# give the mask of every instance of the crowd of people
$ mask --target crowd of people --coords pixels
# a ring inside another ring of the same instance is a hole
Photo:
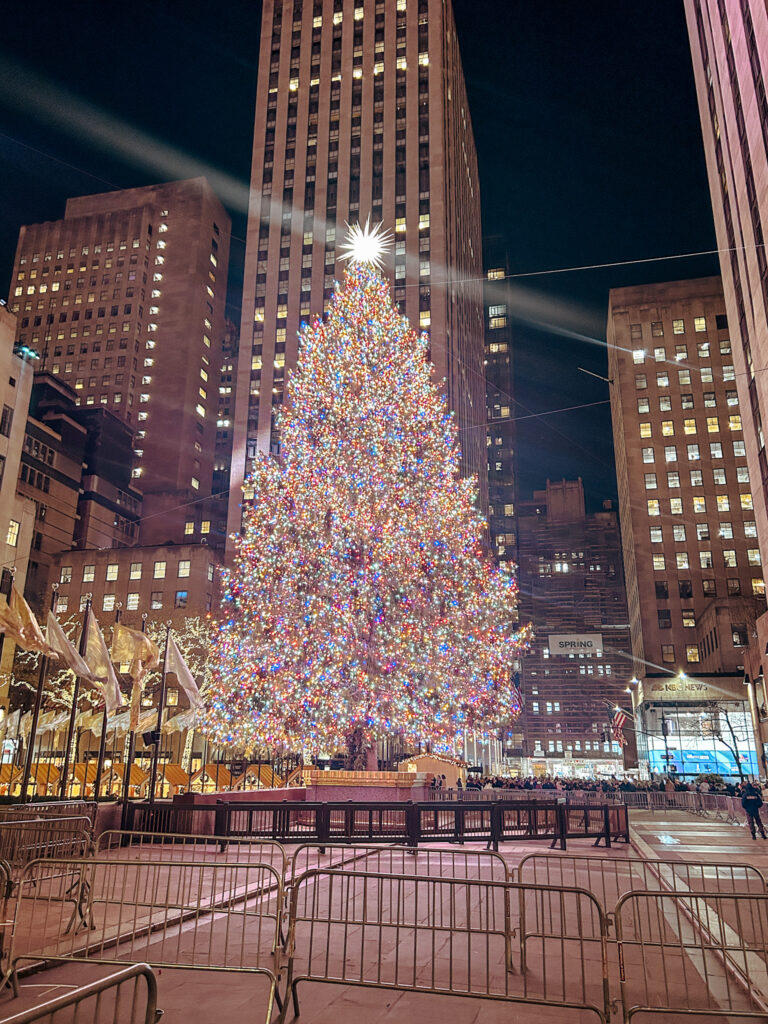
[[[743,779],[736,782],[717,776],[702,776],[689,782],[672,776],[655,776],[648,780],[619,779],[615,776],[605,779],[583,779],[554,776],[528,777],[480,776],[476,774],[469,774],[464,784],[461,779],[457,780],[456,790],[469,792],[487,790],[586,792],[590,793],[649,792],[717,794],[739,798],[744,810],[752,838],[756,840],[758,831],[763,840],[768,838],[760,813],[763,802],[762,788],[758,781]],[[433,789],[448,789],[445,774],[434,776],[432,784]]]

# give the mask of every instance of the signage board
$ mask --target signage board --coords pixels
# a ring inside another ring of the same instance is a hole
[[[585,633],[583,634],[550,634],[548,638],[548,645],[551,656],[567,656],[573,654],[593,654],[602,653],[603,647],[603,641],[602,634],[594,633]]]

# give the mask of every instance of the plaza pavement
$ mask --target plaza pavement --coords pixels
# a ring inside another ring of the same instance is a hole
[[[597,1017],[577,1011],[429,994],[405,993],[389,990],[309,983],[300,988],[301,1020],[307,1024],[474,1024],[556,1024],[580,1024]],[[752,840],[746,827],[692,816],[680,811],[631,811],[632,847],[617,843],[610,851],[592,847],[590,841],[570,841],[567,853],[624,860],[638,856],[671,860],[753,864],[768,877],[768,840]],[[228,972],[158,969],[159,1004],[165,1012],[162,1024],[263,1024],[267,998],[267,982],[262,978]],[[92,979],[112,973],[118,967],[83,964],[69,964],[23,978],[20,997],[14,1001],[7,990],[0,994],[0,1020]],[[500,852],[509,865],[516,866],[526,854],[548,852],[548,843],[516,843],[503,844]],[[698,1017],[701,1024],[718,1024],[732,1018],[714,1015]],[[467,849],[483,849],[482,844],[467,844]],[[328,856],[319,858],[317,863],[328,864]],[[617,965],[611,962],[612,975]]]

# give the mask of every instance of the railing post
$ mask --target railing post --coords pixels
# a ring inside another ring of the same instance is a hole
[[[408,835],[408,844],[417,848],[420,838],[420,812],[419,805],[412,801],[408,801],[406,809],[406,827]]]
[[[490,807],[490,831],[489,846],[498,853],[499,845],[503,835],[503,806],[500,802],[492,801]]]
[[[609,806],[606,804],[603,809],[604,813],[604,835],[606,848],[611,848],[610,810]]]
[[[216,803],[214,826],[214,836],[224,836],[228,835],[228,807],[230,806],[219,799]]]
[[[561,850],[565,851],[567,847],[567,816],[565,803],[558,802],[556,805],[556,829],[558,834],[556,838],[559,842]]]
[[[324,803],[316,805],[316,825],[318,840],[321,843],[326,843],[330,841],[330,811],[328,803]]]

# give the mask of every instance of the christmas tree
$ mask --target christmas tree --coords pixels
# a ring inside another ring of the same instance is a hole
[[[416,334],[391,302],[388,285],[377,271],[376,232],[358,231],[355,257],[325,319],[301,327],[298,363],[288,382],[288,400],[279,418],[280,456],[259,455],[248,485],[255,498],[246,506],[234,566],[226,576],[224,620],[214,642],[213,677],[203,728],[215,742],[237,745],[246,752],[275,747],[312,754],[370,747],[378,737],[400,735],[408,745],[430,744],[433,751],[458,751],[466,729],[488,737],[520,712],[511,666],[528,639],[528,630],[516,627],[516,583],[483,556],[484,521],[475,506],[476,481],[460,477],[457,432],[427,357],[428,338]]]

